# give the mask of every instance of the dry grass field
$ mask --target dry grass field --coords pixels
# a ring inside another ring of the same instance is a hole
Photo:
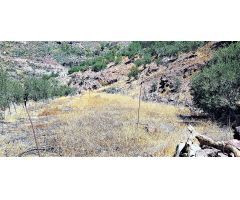
[[[141,102],[139,127],[137,124],[138,100],[130,97],[117,94],[109,94],[102,92],[87,92],[81,96],[65,97],[52,100],[48,102],[32,103],[29,104],[29,111],[31,115],[36,132],[41,152],[41,156],[173,156],[175,151],[176,145],[188,137],[187,125],[178,115],[190,115],[189,109],[185,107],[178,107],[171,105],[161,104],[146,102]],[[34,151],[35,145],[31,129],[27,116],[23,107],[19,106],[15,112],[7,113],[6,122],[1,128],[3,132],[0,136],[0,156],[17,156],[26,151],[22,156],[33,156],[38,154]],[[215,139],[226,139],[229,131],[218,127],[216,123],[206,121],[199,121],[194,125],[197,131],[210,136]]]

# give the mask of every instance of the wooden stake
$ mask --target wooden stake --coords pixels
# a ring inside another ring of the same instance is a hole
[[[3,111],[2,120],[2,128],[1,133],[3,136],[4,130],[4,124],[5,114],[5,110]]]
[[[137,122],[137,129],[139,125],[140,112],[140,108],[141,104],[140,105],[141,101],[141,97],[142,87],[142,81],[140,85],[139,99],[138,109]]]
[[[35,131],[32,120],[31,119],[30,115],[27,108],[26,103],[25,105],[25,109],[28,116],[29,120],[30,121],[33,134],[36,147],[37,151],[39,157],[41,157],[40,150],[39,149],[39,145],[37,140]]]

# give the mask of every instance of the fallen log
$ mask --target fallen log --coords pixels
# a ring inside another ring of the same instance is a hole
[[[194,146],[193,141],[196,138],[198,141],[200,145],[198,146],[206,146],[214,148],[219,150],[223,153],[231,154],[231,152],[234,156],[235,157],[240,157],[240,141],[236,140],[224,141],[215,141],[212,139],[204,135],[202,135],[196,132],[194,128],[190,125],[188,127],[190,134],[185,144],[183,146],[183,143],[179,144],[176,150],[176,152],[175,156],[186,156],[190,157],[195,155],[198,150],[197,148],[191,148]]]

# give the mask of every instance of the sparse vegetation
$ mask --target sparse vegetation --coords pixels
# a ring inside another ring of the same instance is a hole
[[[75,72],[84,71],[88,69],[92,69],[93,71],[97,72],[101,70],[106,68],[108,64],[112,62],[116,64],[119,64],[121,61],[121,57],[118,53],[118,49],[116,46],[115,48],[111,48],[108,52],[103,55],[100,56],[100,55],[81,62],[80,63],[78,66],[71,67],[68,72],[70,74],[74,73]]]
[[[157,64],[161,64],[161,59],[165,56],[175,56],[181,53],[185,52],[194,51],[199,47],[203,46],[205,42],[199,41],[171,41],[173,42],[168,41],[164,42],[164,41],[160,42],[148,41],[144,42],[132,42],[126,49],[122,51],[122,56],[127,56],[131,59],[135,58],[137,56],[141,57],[135,61],[135,65],[137,66],[149,64],[154,59],[156,60]]]
[[[133,66],[130,71],[128,75],[129,78],[134,77],[132,78],[137,79],[139,74],[139,70],[138,67],[134,66]]]

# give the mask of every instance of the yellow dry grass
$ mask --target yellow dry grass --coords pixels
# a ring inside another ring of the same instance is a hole
[[[179,115],[190,115],[189,109],[184,107],[178,107],[170,105],[146,102],[141,102],[140,113],[140,123],[137,129],[137,124],[138,100],[130,97],[117,94],[109,94],[101,92],[87,92],[81,96],[67,97],[62,97],[43,104],[36,103],[30,107],[32,116],[38,117],[39,124],[35,123],[36,128],[41,127],[38,131],[38,139],[41,146],[48,145],[52,146],[57,150],[54,155],[61,156],[173,156],[175,151],[176,146],[180,141],[185,141],[188,136],[186,125],[180,120]],[[222,138],[224,134],[217,125],[207,121],[202,121],[194,127],[201,133],[207,132],[216,139]],[[47,126],[40,121],[47,118],[48,122]],[[153,127],[153,131],[149,131],[149,127]],[[43,130],[45,137],[41,136]],[[19,116],[11,116],[16,119]],[[26,147],[20,147],[21,151]],[[57,122],[51,123],[53,119]],[[44,155],[48,155],[46,151]]]
[[[88,92],[83,95],[75,97],[66,97],[54,100],[48,105],[47,109],[55,108],[57,105],[59,109],[70,108],[69,112],[63,111],[57,115],[58,119],[66,124],[55,130],[57,138],[54,140],[61,150],[61,154],[65,156],[173,156],[177,144],[186,139],[187,135],[186,124],[182,123],[177,115],[190,115],[189,109],[184,107],[178,107],[171,105],[161,104],[146,102],[141,102],[140,113],[140,124],[138,128],[136,124],[137,120],[138,100],[130,97],[117,94],[110,94],[93,92],[89,93]],[[195,127],[202,132],[206,130],[215,130],[214,134],[219,134],[220,130],[217,126],[207,122],[203,122]],[[149,126],[158,128],[153,132],[149,132],[145,129]]]

